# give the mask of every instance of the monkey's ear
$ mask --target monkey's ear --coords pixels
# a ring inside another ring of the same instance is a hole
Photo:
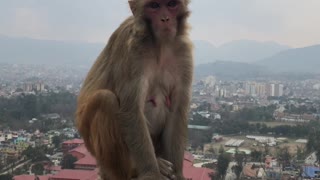
[[[136,0],[128,0],[129,5],[133,15],[135,15],[136,9]]]

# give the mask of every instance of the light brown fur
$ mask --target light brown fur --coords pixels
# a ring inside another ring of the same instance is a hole
[[[181,0],[184,9],[179,20],[178,32],[174,39],[166,44],[158,43],[144,23],[140,22],[142,18],[141,7],[136,4],[133,9],[135,16],[130,17],[120,25],[110,38],[108,43],[97,59],[87,76],[78,98],[78,104],[76,116],[78,129],[83,138],[88,149],[96,158],[99,166],[102,180],[112,179],[127,180],[135,177],[142,180],[153,179],[162,179],[166,176],[171,178],[170,168],[173,168],[172,173],[177,179],[184,179],[182,175],[182,168],[185,146],[187,138],[187,119],[190,97],[193,69],[192,45],[188,38],[185,20],[188,15],[187,1]],[[138,4],[144,0],[137,0]],[[166,98],[171,99],[167,103]],[[155,102],[150,101],[151,97]]]

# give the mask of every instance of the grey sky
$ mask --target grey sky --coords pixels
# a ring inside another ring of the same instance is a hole
[[[275,41],[282,44],[286,44],[295,47],[301,47],[320,43],[320,0],[193,0],[191,4],[192,15],[190,21],[192,28],[191,35],[193,39],[207,40],[211,42],[216,46],[229,41],[243,39],[250,39],[262,41]],[[65,40],[97,42],[106,42],[108,38],[113,31],[130,13],[126,0],[0,0],[0,34],[11,36],[20,36],[44,39]]]

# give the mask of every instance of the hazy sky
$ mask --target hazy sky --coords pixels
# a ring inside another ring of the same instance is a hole
[[[263,41],[273,41],[295,47],[301,47],[316,44],[320,44],[320,0],[193,0],[191,4],[192,15],[190,18],[190,22],[193,27],[191,33],[192,39],[208,40],[215,45],[220,45],[229,41],[243,39],[249,39]],[[113,31],[130,13],[126,0],[0,0],[0,34],[11,36],[19,36],[44,39],[65,40],[96,42],[106,42],[108,38]]]

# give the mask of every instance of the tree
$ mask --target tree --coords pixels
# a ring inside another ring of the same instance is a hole
[[[283,164],[283,167],[290,165],[290,162],[292,157],[290,153],[289,152],[289,147],[287,146],[282,148],[281,148],[279,152],[278,153],[278,157],[279,161]]]
[[[52,138],[52,143],[54,144],[55,148],[59,148],[61,144],[62,141],[60,136],[55,136],[53,137]]]
[[[224,149],[222,145],[220,145],[219,152],[219,154],[223,154],[224,153]]]
[[[301,146],[297,146],[297,160],[303,160],[305,157],[305,151]]]
[[[206,163],[208,164],[203,164],[202,167],[204,168],[215,169],[216,168],[216,164],[214,163]],[[209,173],[209,177],[213,180],[216,180],[218,178],[217,173]]]
[[[75,133],[74,136],[74,138],[80,138],[80,135],[77,133]]]
[[[208,150],[209,153],[214,154],[215,154],[215,151],[213,147],[211,146]]]
[[[237,177],[238,180],[240,177],[240,175],[243,169],[243,164],[244,164],[246,160],[246,156],[244,152],[240,152],[237,147],[236,150],[235,154],[234,158],[235,156],[235,160],[237,163],[234,167],[233,165],[233,169]]]
[[[312,127],[311,131],[308,136],[308,141],[306,146],[307,150],[309,153],[315,151],[316,151],[317,160],[320,161],[320,143],[317,139],[319,136],[320,138],[320,130],[318,129],[319,127],[318,124],[315,124],[317,125]],[[317,128],[316,126],[317,126],[318,126]]]
[[[40,147],[34,148],[30,146],[27,149],[22,152],[22,155],[26,156],[27,158],[32,160],[32,162],[48,161],[49,160],[47,156],[46,156],[44,151],[44,147]]]
[[[223,153],[221,154],[220,154],[218,158],[218,162],[217,169],[219,174],[218,175],[220,179],[224,179],[223,178],[226,174],[226,172],[228,168],[230,162],[230,158],[228,154],[224,153]]]
[[[7,160],[7,166],[8,164],[11,168],[10,171],[11,169],[11,173],[13,173],[15,165],[17,161],[17,157],[15,156],[8,156],[6,160]]]
[[[12,180],[13,178],[14,177],[10,174],[6,174],[4,175],[0,175],[0,179],[3,180]]]
[[[251,153],[250,155],[251,157],[251,161],[258,162],[262,161],[261,160],[262,154],[262,152],[254,149]]]
[[[76,95],[72,93],[64,92],[58,93],[49,93],[46,95],[36,94],[38,95],[23,95],[15,97],[9,98],[0,97],[0,123],[4,125],[8,125],[12,129],[20,129],[22,128],[28,130],[32,129],[37,123],[30,125],[27,120],[29,120],[38,116],[41,114],[45,114],[55,112],[62,115],[65,118],[73,118],[76,107]],[[44,125],[43,129],[49,129],[50,127]],[[60,123],[58,126],[63,126],[65,125]]]
[[[193,129],[190,129],[188,133],[189,140],[191,144],[192,148],[196,149],[196,148],[200,147],[203,148],[203,144],[210,142],[212,135],[212,134],[209,130],[205,131]]]
[[[270,155],[270,149],[268,145],[266,144],[265,143],[264,150],[264,156]]]
[[[74,164],[77,160],[77,158],[70,154],[68,154],[65,156],[64,157],[61,163],[62,169],[74,169],[75,165]]]
[[[308,141],[306,146],[307,150],[309,153],[316,150],[320,143],[318,142],[317,137],[319,137],[320,133],[320,131],[319,130],[315,130],[315,128],[313,128],[309,134],[308,137]]]
[[[34,173],[36,175],[43,175],[44,171],[44,167],[43,164],[39,163],[38,163],[34,165],[33,165],[31,170],[33,174]]]
[[[318,162],[320,162],[320,143],[319,143],[316,148],[316,154]]]

